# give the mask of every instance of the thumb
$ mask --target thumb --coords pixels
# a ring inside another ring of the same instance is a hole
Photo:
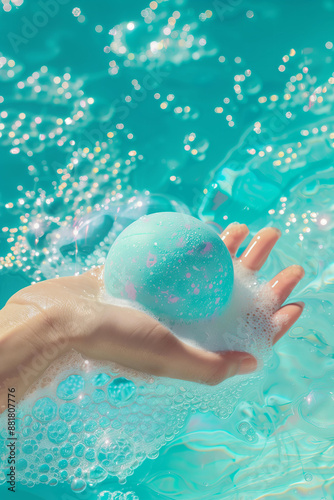
[[[245,352],[233,351],[218,352],[218,353],[203,350],[185,344],[180,341],[177,356],[173,356],[174,360],[170,359],[170,363],[167,369],[168,376],[210,385],[216,385],[224,380],[233,376],[245,374],[253,372],[257,367],[257,361],[253,356]]]
[[[129,368],[162,377],[166,377],[197,382],[212,385],[216,385],[225,379],[238,374],[245,374],[254,371],[257,366],[256,359],[248,353],[235,351],[212,352],[186,344],[179,339],[165,326],[141,312],[111,305],[104,309],[104,313],[99,316],[98,327],[94,329],[94,342],[89,341],[86,347],[90,356],[96,359],[107,359]],[[81,345],[76,349],[82,352],[83,346],[81,338]]]

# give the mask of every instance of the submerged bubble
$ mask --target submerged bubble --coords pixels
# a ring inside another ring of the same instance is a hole
[[[104,391],[100,389],[96,389],[92,395],[92,398],[95,403],[99,403],[105,400],[106,399],[106,395]]]

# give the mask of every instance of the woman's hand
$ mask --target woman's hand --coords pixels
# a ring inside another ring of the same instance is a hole
[[[50,363],[70,349],[75,349],[85,357],[114,362],[129,368],[159,376],[188,380],[214,385],[229,377],[254,371],[257,365],[255,357],[243,352],[210,352],[187,345],[173,335],[168,329],[151,317],[137,310],[103,303],[98,300],[103,288],[103,275],[104,267],[100,266],[78,276],[66,277],[44,281],[20,290],[8,302],[0,314],[0,379],[5,387],[14,386],[20,398],[31,384],[37,380]],[[256,235],[238,260],[247,268],[256,271],[260,269],[280,235],[279,231],[273,228],[264,228]],[[302,266],[290,266],[272,279],[267,286],[273,289],[279,303],[283,303],[304,274]],[[279,308],[273,315],[273,320],[280,320],[282,327],[274,339],[274,343],[293,325],[303,311],[303,303],[294,303]],[[233,257],[249,231],[245,225],[232,224],[220,235]]]
[[[279,330],[276,334],[273,343],[274,344],[288,331],[297,320],[303,311],[304,303],[300,302],[293,303],[282,306],[282,305],[305,274],[303,267],[298,265],[293,265],[284,269],[269,281],[267,285],[274,293],[277,305],[277,309],[273,314],[272,319],[275,325],[281,325]],[[261,269],[268,257],[272,249],[282,234],[278,229],[272,227],[270,228],[264,228],[256,234],[240,257],[237,260],[246,268],[255,272]],[[230,224],[224,231],[221,236],[232,257],[235,256],[240,246],[250,232],[245,224]]]

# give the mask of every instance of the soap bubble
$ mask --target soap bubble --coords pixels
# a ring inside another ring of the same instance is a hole
[[[134,459],[134,450],[130,440],[117,439],[113,440],[112,437],[110,440],[108,439],[101,445],[98,451],[98,459],[103,467],[110,473],[115,474],[120,466],[129,465]]]
[[[96,376],[95,374],[91,380],[92,385],[96,387],[100,387],[103,386],[110,380],[110,376],[104,373],[102,373],[97,375]]]
[[[334,409],[334,391],[329,388],[315,388],[309,392],[309,394],[303,399],[299,405],[299,413],[306,422],[312,426],[315,433],[328,438],[334,438],[334,425],[333,421]]]
[[[79,493],[85,490],[87,485],[86,486],[86,482],[82,479],[80,478],[76,478],[72,481],[71,486],[71,488],[73,492]]]
[[[42,422],[48,422],[54,419],[57,413],[57,407],[56,403],[49,398],[45,397],[47,398],[42,398],[37,401],[34,406],[32,412],[34,417],[38,420]]]
[[[28,225],[28,230],[25,234],[26,239],[32,250],[33,249],[37,249],[39,250],[51,243],[51,236],[52,232],[60,230],[60,224],[55,220],[51,217],[46,216],[43,218],[40,216],[31,220]]]
[[[62,198],[48,199],[49,203],[43,203],[42,208],[38,205],[38,213],[31,217],[28,224],[28,229],[24,235],[25,244],[29,251],[30,264],[23,270],[31,274],[39,281],[42,277],[52,278],[57,274],[61,276],[72,275],[76,272],[83,271],[97,263],[104,263],[109,247],[126,227],[143,215],[163,211],[189,213],[188,208],[182,202],[162,194],[137,193],[128,199],[119,198],[109,199],[104,203],[97,203],[88,213],[82,208],[73,216],[63,218],[65,211]]]
[[[18,459],[17,462],[16,467],[18,471],[22,471],[26,469],[28,465],[28,464],[27,460],[26,460],[22,458],[23,459]]]
[[[84,388],[84,380],[81,376],[77,375],[71,375],[66,379],[60,383],[57,389],[57,395],[60,399],[67,400],[71,400],[76,399],[79,394]]]
[[[102,467],[98,465],[95,465],[90,469],[89,478],[96,483],[97,482],[101,482],[106,478],[108,474],[105,467]]]
[[[79,259],[91,254],[97,247],[108,235],[114,225],[114,221],[116,213],[110,211],[100,210],[86,215],[74,223],[72,227],[68,231],[64,232],[59,251],[64,257],[69,256],[73,259]]]
[[[70,457],[73,453],[73,447],[70,443],[66,443],[60,450],[60,453],[62,457],[66,458]]]
[[[123,377],[120,377],[113,380],[113,382],[109,384],[108,389],[108,398],[111,403],[115,404],[127,402],[129,400],[134,396],[136,390],[136,386],[132,381],[127,379]]]
[[[62,421],[57,421],[57,422],[50,424],[48,428],[48,437],[51,442],[57,444],[62,442],[65,441],[68,436],[69,432],[69,430],[66,424]]]
[[[59,406],[59,414],[61,418],[62,419],[67,422],[71,421],[78,416],[79,411],[77,406],[75,404],[71,403],[65,403]]]
[[[33,439],[28,439],[26,440],[25,440],[24,444],[22,447],[23,452],[28,455],[32,454],[38,450],[38,446],[36,441]]]
[[[145,215],[163,212],[174,212],[190,214],[188,207],[185,204],[178,200],[172,199],[165,195],[157,194],[151,194],[149,195],[137,195],[130,199],[128,205],[119,213],[118,219],[123,223],[127,221],[127,225]]]

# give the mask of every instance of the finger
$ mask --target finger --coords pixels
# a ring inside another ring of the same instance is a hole
[[[272,249],[280,237],[281,233],[278,229],[271,227],[262,229],[256,234],[238,260],[248,269],[254,271],[258,271],[263,265],[267,259]]]
[[[279,305],[281,305],[288,297],[291,293],[295,287],[304,276],[305,272],[302,266],[296,265],[292,265],[278,273],[266,286],[270,287],[273,291],[275,295]]]
[[[223,241],[228,249],[231,255],[234,256],[242,242],[243,242],[249,233],[247,226],[243,224],[232,223],[226,228],[220,236]]]
[[[78,276],[77,275],[78,281],[82,282],[83,280],[92,287],[96,291],[98,291],[101,286],[101,283],[103,283],[104,267],[104,265],[101,265],[93,267],[92,268]]]
[[[273,321],[275,325],[280,325],[280,329],[276,334],[273,340],[273,345],[287,332],[298,319],[302,313],[305,305],[303,302],[295,302],[297,303],[288,304],[279,309],[273,316]]]

